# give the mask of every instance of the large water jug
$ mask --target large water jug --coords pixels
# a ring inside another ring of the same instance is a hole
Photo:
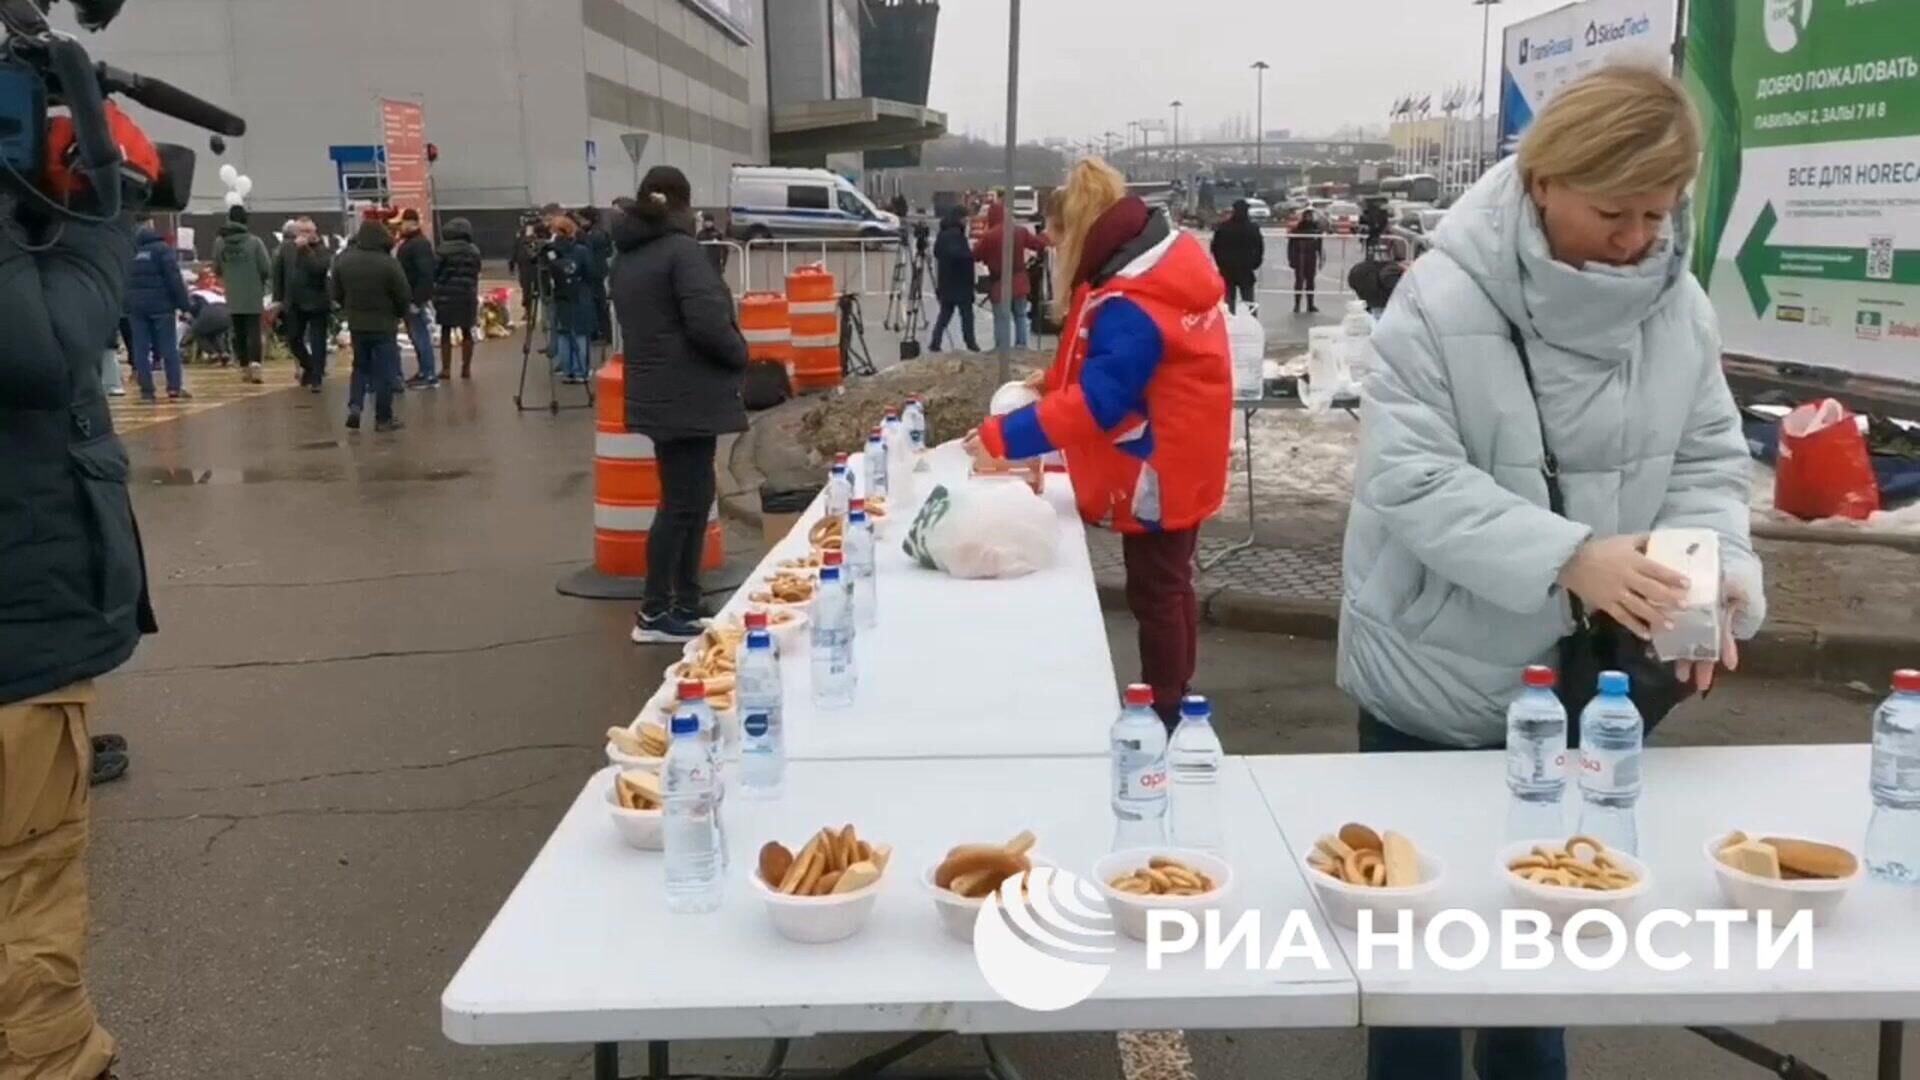
[[[1227,317],[1227,325],[1232,361],[1234,394],[1236,398],[1258,398],[1263,396],[1263,362],[1265,354],[1265,332],[1258,316],[1258,305],[1249,303]]]

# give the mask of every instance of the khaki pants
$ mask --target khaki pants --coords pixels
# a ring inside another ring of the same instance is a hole
[[[80,683],[40,697],[0,707],[0,1080],[96,1080],[114,1056],[114,1040],[99,1024],[82,976],[89,914],[85,861],[88,838],[90,747],[88,716],[94,697],[91,683]]]

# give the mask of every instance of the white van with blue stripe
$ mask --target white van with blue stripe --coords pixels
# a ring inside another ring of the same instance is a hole
[[[825,169],[735,165],[731,176],[730,229],[735,238],[746,240],[782,238],[827,239],[895,239],[902,233],[898,217],[877,207],[847,179]]]

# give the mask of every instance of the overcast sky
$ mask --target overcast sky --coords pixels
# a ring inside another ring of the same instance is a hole
[[[1434,93],[1464,81],[1477,93],[1482,11],[1466,0],[1025,0],[1022,6],[1020,137],[1093,138],[1110,129],[1123,134],[1128,120],[1172,117],[1168,102],[1180,98],[1183,139],[1235,114],[1251,115],[1256,97],[1253,61],[1266,60],[1265,127],[1316,135],[1350,123],[1384,124],[1391,101],[1408,92]],[[929,105],[947,111],[951,130],[997,139],[1004,125],[1008,0],[942,0]],[[1493,50],[1488,73],[1488,113],[1496,112],[1499,32],[1505,24],[1559,7],[1567,0],[1508,0],[1493,9]]]

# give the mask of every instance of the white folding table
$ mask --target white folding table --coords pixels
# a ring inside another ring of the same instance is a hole
[[[1858,883],[1827,925],[1816,928],[1813,969],[1801,972],[1788,963],[1763,972],[1755,962],[1753,924],[1733,926],[1731,969],[1713,971],[1711,926],[1664,927],[1653,940],[1662,952],[1687,952],[1697,960],[1685,970],[1664,973],[1645,966],[1633,950],[1611,971],[1584,972],[1562,956],[1541,971],[1504,971],[1492,961],[1467,971],[1444,970],[1419,949],[1407,972],[1388,962],[1364,969],[1353,931],[1334,930],[1360,984],[1362,1023],[1374,1026],[1720,1025],[1842,1020],[1882,1020],[1881,1077],[1898,1080],[1899,1022],[1920,1016],[1920,891],[1867,880]],[[1650,748],[1644,758],[1644,787],[1638,811],[1640,851],[1655,880],[1636,912],[1727,908],[1703,850],[1709,838],[1733,830],[1830,838],[1858,850],[1869,815],[1869,749],[1864,745]],[[1400,831],[1447,864],[1442,906],[1477,910],[1496,928],[1498,910],[1514,905],[1496,863],[1505,827],[1504,754],[1488,752],[1265,756],[1246,759],[1296,861],[1321,836],[1349,821]],[[1441,936],[1452,956],[1467,951],[1465,928]]]
[[[811,680],[804,638],[783,657],[784,727],[790,760],[986,756],[1104,755],[1119,695],[1082,524],[1065,474],[1048,474],[1045,497],[1058,514],[1056,563],[1031,575],[1003,580],[962,580],[914,565],[901,548],[919,503],[936,483],[965,483],[968,459],[956,443],[929,451],[930,471],[916,474],[916,505],[892,507],[877,544],[878,627],[856,634],[857,699],[851,710],[817,711],[810,700]],[[783,560],[809,552],[808,531],[824,510],[818,498],[786,538],[770,552],[723,609],[722,616],[738,615],[747,605],[747,594]]]
[[[850,1032],[1010,1032],[1182,1028],[1342,1027],[1357,1023],[1357,988],[1342,959],[1328,946],[1329,970],[1291,963],[1281,971],[1204,971],[1200,950],[1170,957],[1160,971],[1145,970],[1145,945],[1117,936],[1111,971],[1090,1001],[1055,1013],[1029,1012],[999,999],[980,973],[971,948],[946,933],[920,876],[957,843],[999,840],[1032,829],[1040,855],[1083,876],[1113,843],[1106,760],[994,758],[792,763],[781,800],[757,803],[730,794],[725,811],[731,861],[722,909],[710,915],[672,915],[664,906],[662,855],[623,847],[604,808],[611,769],[592,777],[443,993],[443,1030],[464,1044],[598,1043],[601,1080],[613,1077],[612,1043],[652,1041],[660,1064],[669,1039],[789,1038]],[[749,880],[759,845],[772,838],[796,848],[819,827],[850,823],[868,840],[892,844],[894,855],[873,919],[856,937],[829,945],[797,945],[778,936]],[[1236,759],[1221,776],[1229,860],[1238,876],[1223,913],[1257,907],[1270,935],[1292,910],[1314,907],[1247,769]],[[1312,914],[1322,942],[1330,930]]]

